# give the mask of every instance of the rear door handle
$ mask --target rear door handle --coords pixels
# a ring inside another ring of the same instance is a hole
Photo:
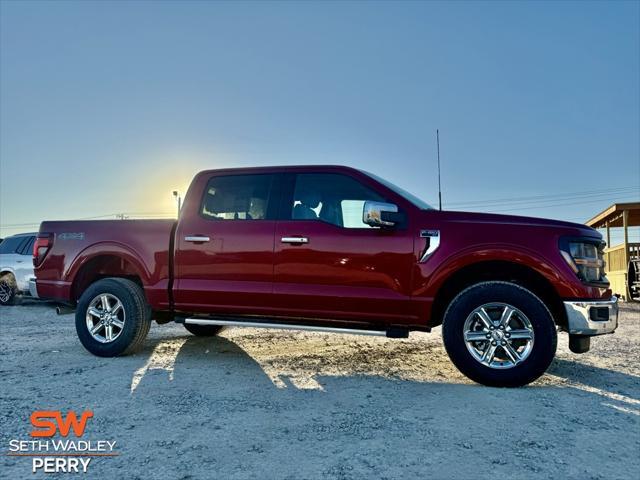
[[[310,240],[306,237],[282,237],[281,240],[282,243],[297,244],[307,244]]]
[[[185,236],[185,241],[189,242],[200,243],[208,242],[210,241],[210,237],[206,236],[194,235],[192,236]]]

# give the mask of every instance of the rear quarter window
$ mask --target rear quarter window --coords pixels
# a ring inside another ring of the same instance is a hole
[[[32,256],[33,254],[33,247],[35,240],[35,236],[31,236],[28,241],[21,245],[19,254],[23,255]]]

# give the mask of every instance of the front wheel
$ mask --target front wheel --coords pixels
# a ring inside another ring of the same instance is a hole
[[[112,357],[134,352],[140,347],[148,333],[151,324],[150,311],[147,305],[142,288],[131,280],[120,278],[105,278],[94,283],[85,290],[78,303],[75,321],[77,334],[82,344],[87,350],[95,355],[103,357]]]
[[[500,387],[516,387],[525,385],[535,380],[545,372],[554,358],[557,342],[556,330],[552,315],[542,301],[530,291],[513,283],[495,281],[479,283],[464,290],[452,301],[445,314],[443,325],[443,339],[449,357],[459,370],[469,378],[484,385]]]

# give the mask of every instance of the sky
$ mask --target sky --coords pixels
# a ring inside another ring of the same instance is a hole
[[[640,200],[640,2],[275,2],[36,2],[0,1],[0,236],[35,230],[43,219],[113,218],[116,213],[138,216],[167,216],[176,211],[172,189],[184,193],[193,175],[201,169],[240,166],[311,164],[345,164],[377,173],[437,206],[437,170],[435,132],[439,128],[444,208],[538,216],[583,222],[614,202]]]

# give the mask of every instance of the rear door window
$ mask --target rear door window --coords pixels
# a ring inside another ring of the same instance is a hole
[[[273,175],[265,174],[217,176],[210,179],[206,187],[200,210],[201,216],[207,219],[214,220],[236,221],[241,220],[269,220],[274,218],[271,195]]]

